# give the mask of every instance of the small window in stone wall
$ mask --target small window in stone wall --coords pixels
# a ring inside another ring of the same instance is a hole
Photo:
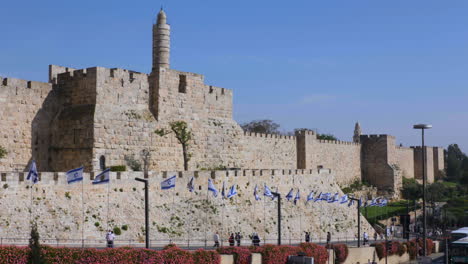
[[[100,167],[101,170],[105,170],[106,168],[106,163],[105,156],[102,155],[99,159],[99,163]]]
[[[186,93],[187,84],[186,75],[179,75],[179,93]]]

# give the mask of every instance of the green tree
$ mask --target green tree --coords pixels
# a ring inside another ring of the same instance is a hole
[[[276,123],[271,120],[255,120],[250,122],[241,124],[241,126],[244,131],[256,133],[273,134],[280,134],[279,127],[280,129],[280,125]]]
[[[1,146],[0,147],[0,159],[1,159],[7,155],[8,153],[6,149]]]
[[[37,224],[34,222],[31,227],[30,239],[29,240],[30,256],[29,263],[38,264],[46,263],[45,262],[42,258],[41,253],[41,249],[39,239],[39,233],[37,229]]]
[[[175,136],[180,144],[182,145],[183,157],[184,166],[184,170],[188,171],[188,163],[191,157],[191,155],[188,151],[188,149],[190,145],[189,141],[192,139],[193,134],[191,130],[185,121],[174,121],[169,124],[171,130],[167,130],[163,128],[154,131],[157,135],[162,136],[164,136],[172,132]]]
[[[452,144],[448,146],[446,158],[447,166],[446,173],[447,171],[447,176],[450,180],[459,182],[463,176],[464,172],[464,171],[468,171],[468,158],[461,150],[458,146],[457,144]]]
[[[331,140],[336,141],[338,140],[334,135],[330,134],[317,134],[317,139],[324,140]]]
[[[422,185],[417,182],[417,181],[413,179],[403,178],[403,187],[401,191],[404,198],[408,200],[417,200],[421,198],[422,198]]]

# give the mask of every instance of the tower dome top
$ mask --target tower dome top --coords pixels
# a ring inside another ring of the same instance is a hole
[[[162,8],[161,8],[157,16],[157,24],[166,24],[166,14]]]

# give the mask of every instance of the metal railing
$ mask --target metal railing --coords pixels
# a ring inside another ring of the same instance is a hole
[[[151,249],[160,249],[169,244],[175,244],[181,248],[186,249],[196,249],[200,248],[209,249],[214,249],[214,243],[213,239],[196,238],[192,239],[176,239],[170,240],[166,239],[162,240],[154,239],[150,239],[149,244]],[[79,248],[83,247],[90,248],[106,248],[106,239],[71,239],[49,238],[44,238],[39,240],[42,245],[47,245],[57,247],[68,247]],[[132,239],[114,239],[114,247],[128,247],[145,248],[145,241],[140,239],[136,240]],[[0,246],[14,245],[17,246],[26,246],[29,242],[29,238],[7,237],[0,237]],[[357,237],[332,237],[331,243],[335,244],[340,243],[344,243],[350,246],[357,246]],[[305,238],[291,238],[287,237],[282,240],[282,245],[289,245],[293,246],[305,242]],[[261,239],[260,245],[271,244],[277,244],[277,237],[268,237],[265,239]],[[326,238],[316,238],[309,241],[312,243],[323,245],[327,243]],[[253,245],[252,240],[248,238],[243,238],[241,241],[241,246],[249,246]],[[230,246],[228,240],[223,238],[220,242],[220,246]],[[376,241],[373,239],[369,240],[370,244]],[[377,242],[383,241],[382,239],[378,239]],[[238,245],[236,241],[234,245]]]

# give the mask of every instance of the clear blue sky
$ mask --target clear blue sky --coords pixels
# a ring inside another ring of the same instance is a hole
[[[48,63],[79,68],[96,66],[124,68],[148,73],[151,68],[151,27],[160,6],[164,5],[172,31],[171,68],[205,74],[207,83],[234,90],[234,118],[240,122],[256,119],[271,119],[281,124],[284,131],[300,127],[317,129],[321,132],[334,134],[343,140],[351,140],[355,121],[360,121],[364,133],[375,134],[387,133],[397,137],[397,142],[406,145],[420,145],[420,133],[412,129],[412,124],[422,122],[432,123],[434,128],[427,133],[427,144],[445,146],[456,142],[468,153],[468,0],[438,1],[421,0],[363,1],[178,1],[4,1],[1,6],[0,75],[35,80],[46,81]]]

